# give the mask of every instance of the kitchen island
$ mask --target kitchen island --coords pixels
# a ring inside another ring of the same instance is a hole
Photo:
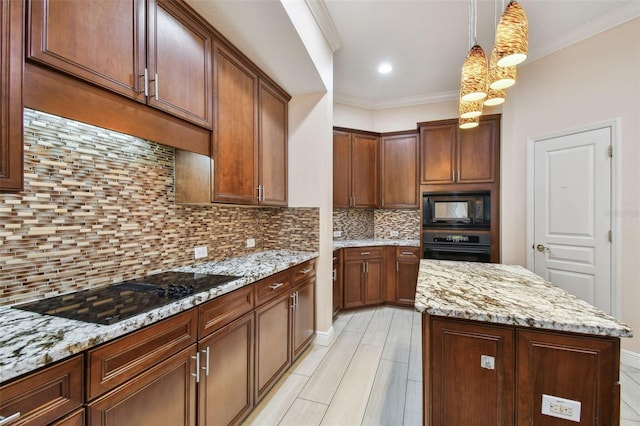
[[[572,424],[595,425],[619,425],[619,381],[620,337],[632,337],[632,330],[616,319],[548,282],[520,266],[482,263],[421,260],[417,285],[415,307],[423,316],[423,397],[425,425],[561,425]]]

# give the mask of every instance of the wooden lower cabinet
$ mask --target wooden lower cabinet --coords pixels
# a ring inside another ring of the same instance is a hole
[[[541,414],[542,394],[581,402],[580,425],[599,426],[618,425],[620,420],[619,355],[619,339],[593,336],[580,336],[539,331],[522,331],[518,331],[517,353],[518,360],[516,385],[518,392],[516,425],[543,425],[558,426],[576,423],[570,421]]]
[[[87,426],[107,425],[120,426],[159,425],[196,425],[196,378],[194,374],[195,368],[195,357],[197,348],[194,344],[137,376],[119,387],[88,404]]]
[[[198,391],[198,426],[225,426],[239,423],[253,408],[253,381],[254,349],[253,345],[254,331],[254,313],[250,312],[239,319],[226,326],[200,341],[199,346],[201,357],[207,368],[205,374],[201,375]]]
[[[255,368],[255,402],[260,401],[277,380],[291,364],[291,328],[290,323],[292,299],[289,291],[258,307],[255,311],[256,334],[255,341],[255,351],[256,355]]]
[[[593,426],[618,426],[620,419],[619,361],[620,357],[619,338],[578,334],[547,330],[532,330],[527,328],[437,317],[423,314],[423,356],[424,424],[432,426],[475,425],[560,426],[574,424]],[[543,395],[580,402],[579,422],[542,413]]]
[[[292,357],[295,358],[305,350],[311,342],[315,334],[315,276],[311,276],[301,283],[294,287],[292,295],[294,303],[292,314],[292,334],[293,340],[292,353]]]
[[[383,247],[361,247],[359,248],[347,248],[344,252],[344,273],[343,277],[344,295],[344,308],[360,307],[372,304],[382,303],[384,299],[383,251]]]
[[[409,306],[413,306],[415,302],[415,297],[420,258],[420,251],[418,247],[397,247],[395,251],[395,281],[395,301],[399,304]]]
[[[53,423],[49,426],[85,426],[85,412],[84,408],[82,408]]]
[[[82,406],[84,389],[83,382],[83,355],[78,355],[7,384],[0,386],[0,416],[7,418],[14,416],[15,420],[6,424],[11,426],[26,425],[38,425],[49,424],[62,419],[68,414]]]
[[[423,368],[430,373],[430,380],[424,381],[431,384],[429,405],[432,421],[424,424],[447,426],[451,425],[480,426],[495,425],[513,425],[514,388],[514,331],[509,328],[488,326],[467,322],[433,319],[430,325],[430,356],[423,356]],[[490,357],[493,361],[493,369],[485,364]],[[425,402],[427,393],[425,389]]]

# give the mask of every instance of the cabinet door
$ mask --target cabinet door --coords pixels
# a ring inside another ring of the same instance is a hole
[[[351,163],[351,194],[353,198],[352,207],[361,207],[376,208],[380,206],[379,183],[379,138],[374,136],[356,134],[352,134]]]
[[[389,136],[381,138],[381,208],[419,208],[419,188],[418,184],[419,154],[418,134]]]
[[[254,356],[253,352],[254,320],[253,313],[249,313],[221,329],[199,343],[199,348],[206,364],[206,354],[208,350],[208,373],[201,376],[198,401],[199,421],[199,426],[224,426],[232,424],[236,424],[250,412],[253,406],[253,372]]]
[[[214,201],[219,202],[245,204],[257,204],[258,153],[257,148],[258,133],[257,118],[257,75],[246,66],[229,51],[220,45],[214,45],[214,68],[215,118],[213,134],[214,180]]]
[[[196,415],[196,377],[192,374],[195,370],[196,345],[194,344],[130,380],[121,386],[88,404],[87,426],[101,426],[173,425],[195,425]]]
[[[431,414],[430,425],[453,425],[484,426],[488,425],[511,426],[514,420],[514,332],[512,328],[495,326],[430,317],[431,334],[429,343],[431,347],[423,352],[431,355],[431,361],[427,355],[423,360],[423,367],[431,377],[431,392],[425,392],[425,412]]]
[[[0,129],[0,191],[21,191],[23,187],[23,68],[24,46],[23,42],[24,2],[20,0],[3,0],[0,4],[0,43],[3,47],[0,51],[0,82],[1,86],[0,109],[0,115],[2,119],[2,125]]]
[[[414,305],[416,288],[419,266],[419,249],[414,247],[397,248],[396,261],[396,272],[395,276],[396,290],[396,302],[410,306]]]
[[[453,183],[455,180],[455,171],[456,163],[455,158],[455,153],[457,138],[457,125],[453,123],[449,124],[445,124],[422,127],[420,128],[421,158],[421,174],[420,180],[421,184],[442,184]]]
[[[351,207],[350,201],[351,193],[351,137],[350,133],[335,131],[333,133],[333,208],[347,208]]]
[[[498,161],[497,153],[499,148],[499,119],[491,119],[489,120],[481,120],[479,126],[473,129],[461,131],[459,137],[458,160],[457,170],[459,171],[458,183],[491,183],[496,182],[497,167]]]
[[[84,426],[85,422],[84,418],[85,416],[85,412],[84,408],[78,410],[49,425],[52,426]]]
[[[292,295],[294,296],[293,324],[293,357],[295,358],[306,348],[313,338],[315,334],[315,277],[311,277],[295,287]]]
[[[211,79],[212,37],[201,24],[173,3],[166,0],[149,0],[147,11],[148,44],[147,55],[147,64],[149,76],[149,104],[173,115],[208,128],[212,128],[212,86]]]
[[[259,132],[260,136],[259,147],[259,183],[261,187],[261,204],[267,205],[286,206],[287,202],[287,121],[287,101],[283,95],[264,82],[260,80],[259,101]]]
[[[291,363],[290,330],[290,319],[291,303],[290,291],[263,305],[255,310],[256,332],[256,367],[255,401],[258,402],[275,383]]]
[[[344,280],[343,284],[344,288],[344,307],[347,308],[362,306],[364,305],[365,298],[364,287],[364,262],[360,260],[353,261],[344,261]]]
[[[7,418],[16,414],[20,413],[16,420],[9,423],[11,425],[31,425],[48,424],[64,416],[74,410],[82,406],[83,400],[83,358],[81,354],[70,359],[46,368],[40,371],[30,374],[25,377],[0,386],[0,416]]]
[[[144,85],[145,53],[145,0],[122,0],[68,1],[34,0],[29,3],[29,34],[27,58],[32,61],[44,64],[141,102],[145,102]]]
[[[573,423],[567,420],[541,414],[542,394],[581,402],[580,425],[619,425],[619,339],[569,335],[530,331],[518,331],[517,352],[517,425],[564,425]]]
[[[373,304],[380,303],[384,300],[383,273],[384,270],[383,265],[383,258],[377,259],[369,259],[365,261],[365,276],[364,280],[365,286],[365,304]]]

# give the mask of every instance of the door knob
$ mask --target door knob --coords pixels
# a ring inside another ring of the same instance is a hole
[[[544,246],[545,245],[539,244],[536,247],[536,248],[539,252],[543,252],[547,250],[549,250],[549,248]]]

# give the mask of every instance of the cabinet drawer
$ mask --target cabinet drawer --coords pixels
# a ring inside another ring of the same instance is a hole
[[[293,284],[295,285],[316,274],[316,267],[317,259],[311,260],[296,266],[292,268],[293,280]]]
[[[291,277],[290,270],[286,270],[264,279],[255,284],[256,298],[256,306],[261,304],[281,294],[290,290],[291,286]]]
[[[201,338],[215,331],[237,319],[254,308],[254,301],[253,286],[247,286],[242,288],[208,302],[199,307],[199,320],[198,336]]]
[[[83,356],[79,355],[57,364],[0,387],[0,416],[9,417],[15,414],[20,413],[16,420],[7,424],[12,426],[25,425],[48,424],[62,417],[73,410],[81,406],[83,402]]]
[[[420,259],[419,247],[397,247],[396,250],[396,258],[399,259]]]
[[[357,260],[373,258],[382,258],[384,247],[359,247],[357,248],[351,248],[345,249],[345,260]]]
[[[87,398],[92,399],[121,384],[195,342],[197,335],[196,320],[197,312],[194,308],[188,311],[147,327],[88,352],[87,357]]]

